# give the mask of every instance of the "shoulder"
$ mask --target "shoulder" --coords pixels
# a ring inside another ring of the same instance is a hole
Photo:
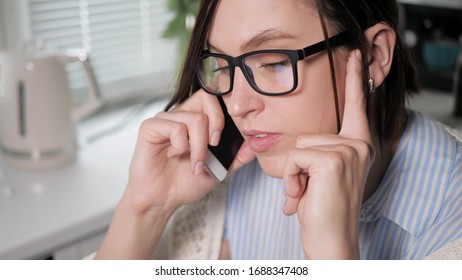
[[[432,200],[427,200],[428,206],[421,209],[427,209],[418,216],[424,218],[426,213],[434,212],[433,213],[420,233],[417,237],[415,251],[419,255],[427,255],[433,252],[442,252],[446,253],[460,247],[461,242],[454,242],[462,238],[462,195],[462,132],[435,121],[419,113],[414,113],[414,134],[420,134],[420,136],[415,136],[425,148],[422,152],[428,154],[428,157],[423,157],[418,160],[418,165],[428,167],[419,176],[425,178],[425,184],[429,194],[431,194]],[[421,195],[423,189],[417,189],[416,195]]]
[[[462,153],[459,133],[438,122],[418,112],[409,111],[409,121],[393,158],[379,187],[372,197],[364,203],[362,211],[364,222],[373,221],[381,217],[385,218],[397,225],[415,240],[422,238],[437,224],[450,224],[450,219],[454,217],[458,198],[462,197],[462,185],[460,181],[462,170]]]
[[[462,166],[460,159],[462,155],[462,132],[436,121],[421,113],[409,111],[409,123],[400,145],[405,149],[408,157],[414,160],[419,160],[415,163],[419,166],[435,167],[433,163],[442,163],[445,165],[437,175],[444,177],[450,182],[450,178],[454,171],[458,171]]]

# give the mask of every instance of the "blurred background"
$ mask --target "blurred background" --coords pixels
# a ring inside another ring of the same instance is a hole
[[[129,163],[140,123],[163,109],[173,89],[198,8],[198,1],[191,0],[0,0],[0,259],[80,259],[97,249],[108,226],[114,209],[125,187]],[[444,123],[462,131],[462,86],[460,81],[462,58],[462,0],[400,0],[401,23],[417,63],[422,89],[420,94],[408,100],[408,107],[423,112]]]

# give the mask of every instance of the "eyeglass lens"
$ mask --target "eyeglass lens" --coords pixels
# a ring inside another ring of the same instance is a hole
[[[254,87],[267,94],[280,94],[292,90],[294,83],[294,77],[291,59],[288,55],[281,53],[260,53],[244,57],[243,62],[245,75],[249,83]],[[232,79],[230,73],[231,69],[226,59],[215,56],[210,56],[203,59],[202,66],[199,70],[199,77],[202,84],[208,92],[218,94],[228,92],[231,87]]]

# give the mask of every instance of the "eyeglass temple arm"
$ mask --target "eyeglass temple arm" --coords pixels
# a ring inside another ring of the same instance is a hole
[[[307,57],[320,52],[326,50],[328,46],[333,47],[344,45],[349,43],[353,41],[353,39],[347,31],[345,31],[331,37],[326,41],[326,40],[320,42],[305,48],[301,50],[299,50],[299,59],[303,59]]]

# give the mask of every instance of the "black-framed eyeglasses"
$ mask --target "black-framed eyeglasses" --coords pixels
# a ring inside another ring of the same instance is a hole
[[[233,89],[235,68],[236,66],[240,68],[248,82],[255,91],[261,94],[271,96],[277,96],[287,94],[292,92],[298,87],[298,79],[297,62],[327,49],[328,44],[324,40],[317,43],[298,50],[289,50],[277,49],[252,51],[235,57],[217,53],[212,53],[208,50],[204,51],[199,64],[197,65],[196,72],[201,87],[209,94],[220,96],[230,93]],[[349,43],[351,39],[345,31],[329,38],[328,41],[331,48]]]

